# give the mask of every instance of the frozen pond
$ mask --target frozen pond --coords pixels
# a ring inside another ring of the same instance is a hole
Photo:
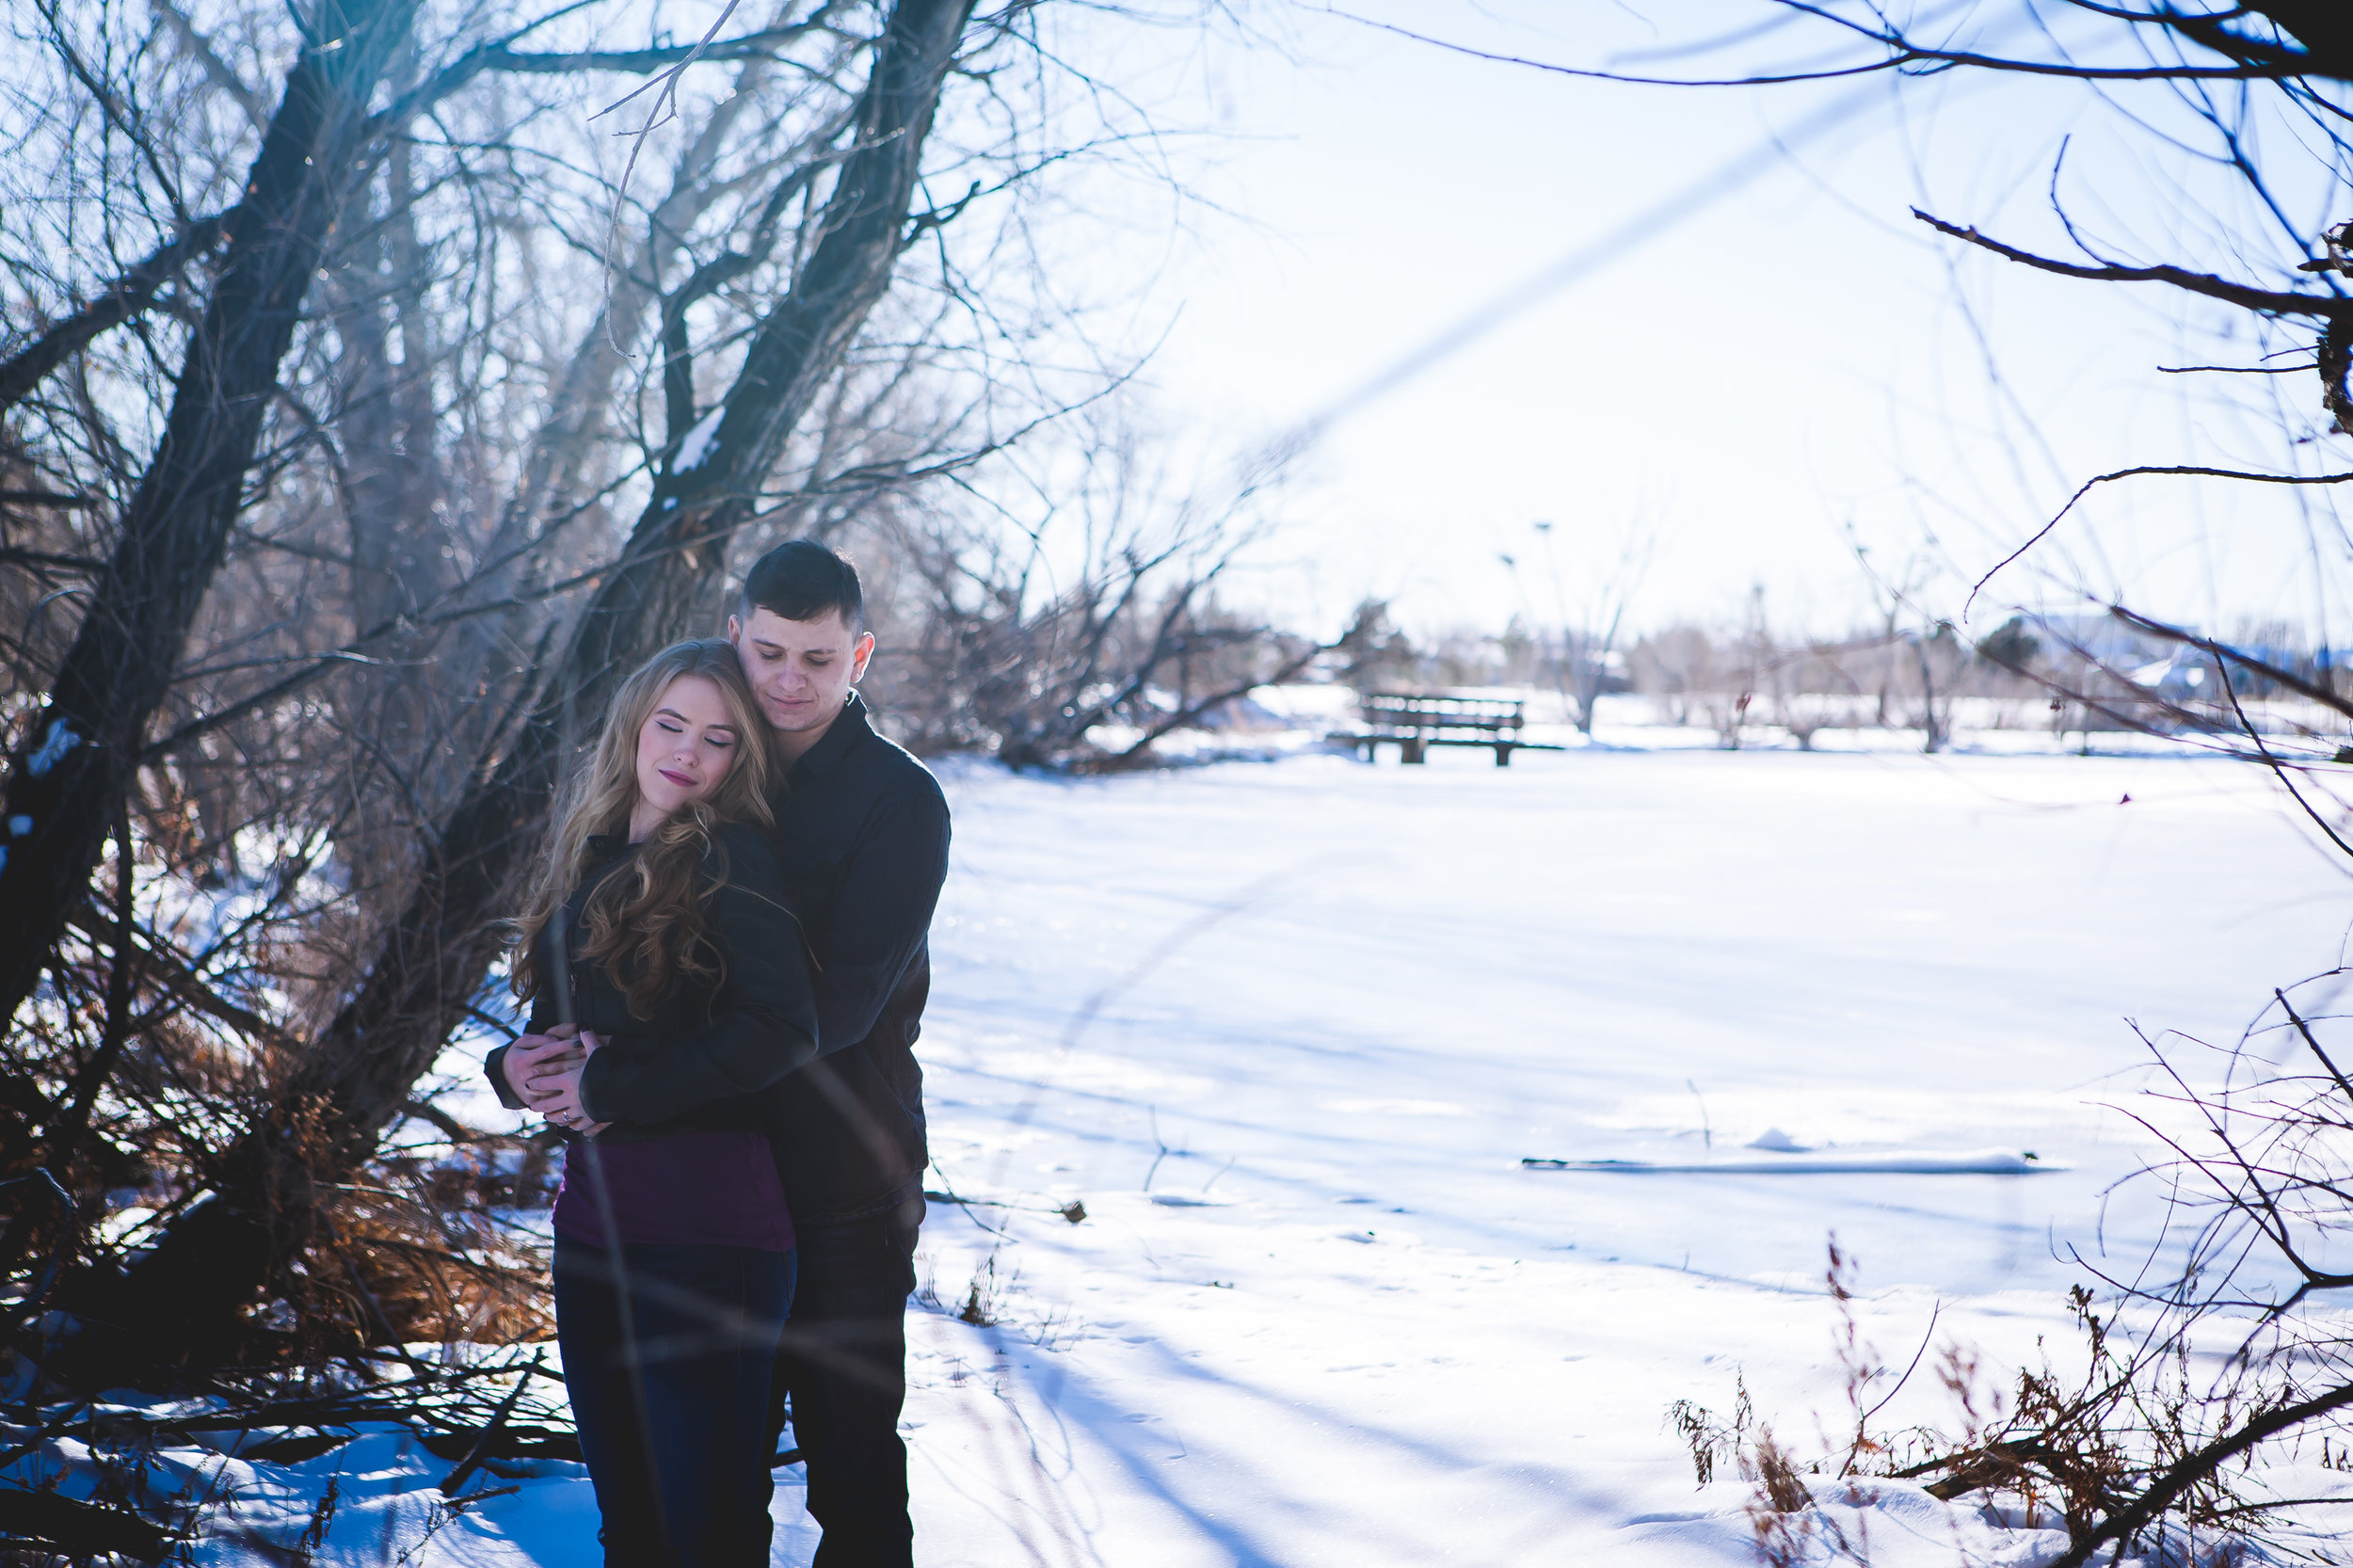
[[[994,1336],[931,1318],[933,1385],[915,1404],[936,1561],[1529,1562],[1543,1544],[1692,1502],[1688,1464],[1660,1423],[1673,1397],[1728,1406],[1734,1363],[1788,1432],[1838,1402],[1821,1277],[1827,1232],[1860,1258],[1873,1336],[1900,1359],[1945,1301],[1943,1330],[2016,1364],[2042,1331],[2065,1343],[2057,1243],[2137,1261],[2151,1233],[2152,1191],[2103,1195],[2152,1142],[2123,1116],[2150,1060],[2125,1020],[2229,1044],[2277,985],[2336,964],[2353,886],[2256,769],[2193,759],[1587,752],[1493,765],[1462,752],[1417,770],[1315,758],[1105,781],[1037,781],[976,770],[952,783],[958,838],[926,1045],[939,1173],[961,1194],[1012,1202],[998,1272],[1020,1271]],[[2038,1175],[1631,1175],[1524,1172],[1520,1157],[1757,1162],[1778,1143],[1839,1153],[2032,1151]],[[936,1291],[955,1305],[990,1239],[941,1206],[927,1232]],[[1589,1547],[1687,1561],[1745,1537],[1735,1528],[1614,1535]],[[1044,1211],[1074,1197],[1094,1216],[1074,1229]]]

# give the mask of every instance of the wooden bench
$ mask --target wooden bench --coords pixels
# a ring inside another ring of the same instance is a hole
[[[1353,738],[1369,762],[1382,743],[1397,744],[1403,764],[1426,763],[1428,748],[1435,744],[1492,748],[1497,767],[1508,766],[1514,749],[1561,750],[1564,747],[1524,740],[1525,699],[1459,697],[1390,693],[1364,693],[1358,698],[1367,731]]]

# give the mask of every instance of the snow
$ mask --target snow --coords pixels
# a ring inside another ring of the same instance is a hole
[[[717,446],[716,432],[726,414],[726,405],[722,403],[712,409],[693,425],[682,439],[675,460],[670,471],[672,474],[683,473],[698,468]]]
[[[1515,759],[1442,753],[1419,769],[1314,756],[1091,780],[1036,778],[970,762],[943,769],[957,828],[923,1045],[939,1201],[925,1224],[906,1415],[921,1562],[931,1565],[1730,1564],[1754,1560],[1743,1483],[1700,1489],[1664,1411],[1679,1398],[1728,1414],[1738,1384],[1803,1458],[1824,1451],[1846,1403],[1822,1273],[1827,1235],[1861,1261],[1858,1332],[1899,1370],[1924,1337],[1976,1348],[1997,1385],[2019,1365],[2073,1364],[2064,1247],[2136,1262],[2158,1231],[2154,1192],[2114,1188],[2150,1151],[2151,1136],[2124,1116],[2149,1060],[2125,1020],[2229,1044],[2278,985],[2337,964],[2353,886],[2257,769],[2177,754],[2102,757],[1593,749]],[[299,1466],[246,1465],[239,1526],[287,1542],[339,1465],[345,1497],[318,1561],[593,1562],[593,1509],[577,1468],[546,1463],[481,1484],[517,1488],[440,1518],[425,1496],[448,1467],[381,1432]],[[1907,1482],[1816,1480],[1815,1529],[1841,1529],[1882,1566],[2049,1563],[2064,1544],[2048,1523],[1937,1500]],[[776,1563],[806,1563],[814,1541],[792,1467],[778,1472]],[[1925,1372],[1879,1418],[1889,1429],[1954,1414]],[[1522,1159],[1650,1161],[1644,1173],[1525,1170]],[[2314,1466],[2277,1478],[2298,1496],[2343,1490],[2347,1478]],[[259,1562],[257,1550],[219,1538],[200,1559]]]
[[[1304,683],[1254,688],[1248,695],[1250,700],[1269,713],[1293,722],[1303,728],[1338,728],[1352,725],[1357,720],[1357,695],[1352,688],[1335,683]]]
[[[2123,1020],[2232,1041],[2272,987],[2335,964],[2353,890],[2253,769],[2189,759],[1591,752],[1491,761],[1467,751],[1413,769],[1319,758],[1078,783],[967,774],[951,784],[959,837],[924,1047],[937,1169],[955,1192],[1023,1207],[934,1213],[925,1240],[936,1295],[954,1307],[1001,1223],[1004,1320],[992,1332],[925,1315],[913,1437],[923,1528],[945,1561],[1474,1563],[1752,1560],[1739,1484],[1693,1495],[1689,1463],[1661,1419],[1676,1397],[1728,1411],[1737,1368],[1775,1426],[1804,1443],[1842,1404],[1821,1272],[1828,1232],[1863,1261],[1865,1336],[1903,1359],[1942,1303],[1937,1334],[2012,1368],[2072,1341],[2058,1298],[2080,1272],[2052,1256],[2052,1238],[2135,1260],[2155,1234],[2154,1192],[2107,1192],[2150,1146],[2122,1115],[2148,1059]],[[1883,1482],[1869,1506],[1875,1562],[2049,1561],[2057,1545]],[[1524,1157],[1751,1164],[1789,1155],[1731,1153],[1772,1131],[1855,1172],[1617,1176],[1522,1170]],[[1951,1418],[1939,1390],[1919,1388],[1886,1418]],[[1073,1228],[1046,1211],[1076,1196],[1091,1217]]]
[[[34,777],[41,777],[76,746],[81,744],[83,738],[63,720],[51,721],[40,744],[27,760],[27,771]]]

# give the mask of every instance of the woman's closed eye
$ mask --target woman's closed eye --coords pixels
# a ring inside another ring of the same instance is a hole
[[[719,749],[731,749],[737,743],[732,731],[718,730],[706,733],[701,738],[702,743]],[[678,735],[685,732],[683,726],[657,716],[655,724],[665,734]]]

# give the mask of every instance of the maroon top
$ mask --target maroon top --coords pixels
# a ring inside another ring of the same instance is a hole
[[[552,1218],[555,1230],[575,1240],[604,1248],[615,1232],[623,1244],[722,1245],[785,1253],[794,1247],[795,1238],[768,1140],[758,1132],[711,1130],[614,1143],[574,1139],[568,1146],[565,1176]],[[612,1198],[610,1230],[598,1200],[598,1173],[601,1168]]]

